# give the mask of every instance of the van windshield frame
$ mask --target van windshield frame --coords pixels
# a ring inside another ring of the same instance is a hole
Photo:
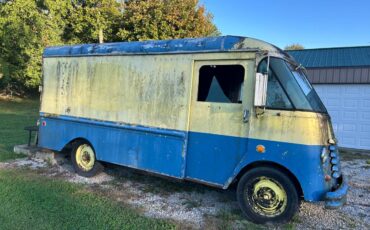
[[[266,108],[271,109],[294,110],[315,112],[327,114],[327,111],[324,105],[315,90],[309,82],[306,75],[301,66],[284,59],[276,57],[270,57],[269,63],[268,78],[277,78],[279,84],[288,98],[290,102],[293,106],[280,108],[273,106],[267,105]],[[259,64],[257,71],[261,73],[267,73],[266,66],[267,58],[263,58]],[[269,97],[269,89],[266,96]]]

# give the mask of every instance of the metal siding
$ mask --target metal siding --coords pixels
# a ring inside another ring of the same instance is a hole
[[[286,51],[291,55],[300,63],[307,68],[317,68],[340,67],[363,67],[370,66],[370,46],[365,46],[361,47],[346,47],[330,48],[310,49],[298,50]]]
[[[348,71],[347,73],[347,69],[345,69],[341,68],[340,71],[339,78],[339,82],[342,83],[346,83],[346,79]]]
[[[334,74],[332,83],[339,83],[340,81],[339,75],[340,73],[340,69],[334,69]],[[329,83],[331,82],[326,82]]]
[[[351,148],[354,148],[370,150],[370,85],[358,84],[320,84],[314,86],[332,118],[333,126],[336,136],[339,141],[339,146]]]
[[[309,81],[309,82],[313,82],[314,81],[313,76],[314,78],[314,72],[313,74],[314,70],[312,69],[307,69],[307,77]]]
[[[360,77],[360,82],[366,82],[367,78],[367,69],[363,69],[362,67]]]
[[[361,82],[370,82],[370,68],[362,68],[361,71],[362,69],[361,74]]]
[[[355,83],[362,83],[361,80],[361,74],[362,70],[360,69],[353,69],[353,76],[352,76],[354,84]]]
[[[313,84],[327,84],[331,83],[352,84],[359,84],[359,83],[363,84],[370,83],[370,68],[361,67],[357,67],[353,68],[347,67],[349,68],[311,68],[307,69],[308,79]]]
[[[322,83],[326,80],[326,71],[325,70],[323,71],[319,71],[319,82]]]
[[[333,82],[334,78],[335,78],[334,74],[334,70],[332,69],[327,69],[327,81],[332,82]]]
[[[315,69],[312,70],[314,74],[313,79],[314,82],[320,82],[320,72]]]
[[[354,78],[355,74],[355,70],[352,68],[348,68],[347,71],[347,77],[345,78],[347,83],[348,82],[356,83],[355,79]]]

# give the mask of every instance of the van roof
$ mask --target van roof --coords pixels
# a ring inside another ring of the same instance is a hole
[[[283,52],[282,50],[275,46],[260,40],[246,37],[236,36],[220,36],[218,37],[193,38],[166,40],[156,40],[133,42],[120,42],[96,44],[86,44],[66,46],[62,46],[48,47],[44,50],[43,57],[74,56],[114,55],[133,54],[148,54],[171,53],[191,53],[214,52],[246,51],[251,50],[262,51]]]

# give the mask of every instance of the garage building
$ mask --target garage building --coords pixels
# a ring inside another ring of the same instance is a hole
[[[362,47],[352,47],[330,48],[311,49],[288,51],[292,56],[307,69],[309,79],[318,93],[332,118],[333,126],[335,133],[341,147],[370,150],[370,46],[364,46]]]

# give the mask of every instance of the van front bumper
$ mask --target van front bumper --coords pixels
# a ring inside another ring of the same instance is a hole
[[[342,206],[346,203],[346,198],[349,187],[346,180],[344,176],[342,175],[343,176],[339,179],[340,183],[339,187],[333,191],[329,192],[326,193],[325,198],[325,207],[329,209],[334,209],[338,208]]]

